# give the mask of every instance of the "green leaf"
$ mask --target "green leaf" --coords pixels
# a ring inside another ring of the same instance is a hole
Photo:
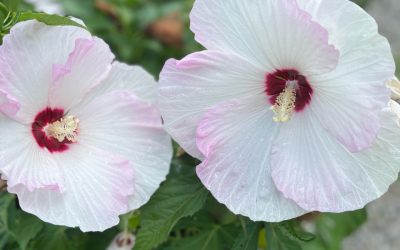
[[[131,232],[135,232],[139,226],[140,224],[140,219],[141,215],[139,210],[138,210],[127,213],[121,216],[121,222],[119,225],[120,230],[123,231],[125,230],[125,227],[127,227],[127,230]]]
[[[8,10],[13,11],[17,11],[18,7],[21,3],[21,0],[2,0],[2,3],[6,6]]]
[[[30,214],[28,214],[20,210],[17,210],[14,196],[7,193],[2,193],[0,196],[0,220],[2,226],[0,232],[1,237],[0,244],[6,245],[5,239],[11,240],[12,238],[17,243],[20,249],[25,250],[30,240],[32,239],[39,233],[43,226],[43,223],[36,217]]]
[[[257,222],[248,221],[243,229],[243,230],[239,235],[234,244],[232,250],[252,250],[257,249],[258,245],[258,240],[259,232],[261,227],[261,223]]]
[[[66,26],[64,25],[74,26],[86,29],[86,27],[70,19],[70,18],[57,15],[43,13],[27,12],[22,12],[18,20],[19,22],[28,20],[32,20],[34,19],[45,24],[54,26],[57,25]]]
[[[25,213],[21,211],[18,211],[15,216],[9,223],[9,232],[16,240],[21,249],[25,250],[30,240],[32,239],[39,233],[43,226],[43,223],[37,218],[32,215]]]
[[[342,242],[345,237],[349,235],[357,229],[361,225],[365,222],[367,218],[366,212],[363,208],[362,210],[360,210],[336,214],[332,213],[324,213],[320,215],[314,222],[309,222],[315,225],[316,236],[317,236],[315,240],[302,245],[305,250],[340,250]]]
[[[208,192],[196,177],[193,167],[190,167],[190,171],[186,173],[182,173],[174,175],[172,171],[168,177],[166,182],[162,184],[160,188],[153,196],[149,202],[141,210],[141,227],[137,236],[135,250],[145,250],[154,248],[167,239],[170,232],[174,226],[181,218],[193,215],[197,211],[202,208],[208,196]]]
[[[181,240],[174,242],[176,243],[168,248],[164,248],[164,250],[218,250],[231,249],[233,243],[238,232],[237,228],[231,225],[219,225],[208,222],[204,228],[194,236],[190,237],[186,237]]]
[[[2,3],[0,1],[0,31],[2,30],[4,22],[8,15],[9,11],[7,7]]]
[[[159,250],[168,250],[185,249],[186,247],[190,247],[196,249],[210,248],[215,249],[231,249],[237,237],[243,229],[237,216],[233,214],[223,205],[219,203],[210,195],[202,209],[192,216],[181,219],[176,225],[170,234],[168,242],[166,242],[157,249]],[[205,235],[211,235],[211,238],[208,242],[203,240]],[[218,229],[216,233],[214,229]]]
[[[301,228],[298,224],[298,221],[294,219],[295,220],[290,220],[281,222],[277,224],[277,225],[282,233],[286,236],[292,240],[297,241],[300,243],[304,242],[308,242],[313,240],[317,237],[315,235],[304,231]]]
[[[276,223],[265,223],[265,227],[267,246],[267,250],[301,250],[302,248],[299,243],[286,235]]]
[[[14,196],[10,195],[6,193],[1,193],[0,196],[0,249],[5,249],[5,245],[8,243],[10,236],[12,240],[13,239],[10,235],[8,231],[8,220],[9,216],[8,214],[10,205],[15,201]]]
[[[68,229],[65,227],[55,226],[47,223],[44,229],[39,236],[32,243],[30,249],[35,250],[47,249],[66,250],[74,250],[83,249],[83,245],[84,241],[81,237],[73,238],[70,237],[67,232]]]

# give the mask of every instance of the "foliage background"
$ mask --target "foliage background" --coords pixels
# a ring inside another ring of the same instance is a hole
[[[119,232],[127,230],[138,235],[135,250],[152,249],[180,250],[187,249],[193,250],[202,249],[212,250],[235,249],[274,249],[336,250],[341,248],[342,239],[353,231],[366,220],[367,216],[364,210],[339,214],[311,214],[289,222],[277,223],[255,223],[242,216],[237,216],[228,211],[225,206],[218,203],[201,184],[194,173],[194,167],[199,163],[194,159],[185,155],[174,157],[169,176],[148,204],[138,211],[122,216],[120,225],[101,233],[83,233],[78,230],[48,224],[41,221],[34,216],[21,211],[15,197],[2,190],[0,194],[0,249],[14,250],[23,249],[39,250],[48,249],[64,250],[75,249],[106,249],[111,241]],[[194,0],[60,0],[66,15],[78,17],[84,21],[90,31],[102,38],[109,44],[119,60],[132,64],[140,64],[157,78],[164,63],[168,58],[180,58],[202,48],[195,40],[189,29],[188,15]],[[12,10],[33,10],[33,6],[20,0],[1,0]],[[365,6],[369,0],[357,0],[358,5]],[[305,232],[303,228],[313,231],[314,235]]]

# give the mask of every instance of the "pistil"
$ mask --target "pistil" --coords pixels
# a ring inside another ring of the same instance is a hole
[[[280,93],[276,99],[275,103],[271,108],[275,115],[273,118],[273,121],[278,122],[286,122],[290,120],[294,112],[295,106],[296,97],[296,93],[295,84],[291,82],[293,81],[288,81],[288,82],[284,90]]]

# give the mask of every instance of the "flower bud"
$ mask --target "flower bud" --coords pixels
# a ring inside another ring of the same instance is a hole
[[[391,91],[391,98],[396,101],[400,100],[400,82],[397,77],[394,77],[393,79],[389,81],[387,85]]]
[[[108,247],[107,250],[130,250],[134,247],[136,238],[133,234],[125,232],[121,232],[123,233],[119,233],[112,241]]]

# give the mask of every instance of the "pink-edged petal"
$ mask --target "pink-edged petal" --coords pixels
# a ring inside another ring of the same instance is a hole
[[[98,97],[84,106],[78,106],[70,112],[80,118],[80,128],[79,141],[86,144],[121,155],[130,162],[133,169],[134,177],[132,184],[134,192],[129,198],[129,209],[136,209],[148,201],[150,197],[164,180],[169,170],[170,162],[172,155],[172,148],[171,139],[163,129],[160,115],[156,108],[151,104],[144,102],[129,91],[114,91]]]
[[[37,21],[27,21],[16,24],[11,30],[10,34],[5,36],[2,46],[0,46],[0,89],[17,100],[20,104],[20,109],[16,118],[25,123],[31,123],[38,111],[44,109],[47,105],[48,89],[52,80],[52,70],[53,64],[60,64],[65,62],[69,54],[73,50],[75,40],[79,38],[87,38],[91,37],[90,33],[83,29],[71,26],[49,26]]]
[[[290,122],[283,125],[278,136],[275,140],[271,157],[272,177],[278,189],[288,198],[293,200],[304,209],[312,211],[333,212],[340,212],[362,208],[369,202],[381,196],[397,178],[400,167],[400,128],[396,122],[399,118],[389,110],[385,110],[381,115],[382,125],[376,141],[372,147],[358,153],[351,153],[321,126],[315,117],[309,111],[300,114]]]
[[[195,131],[202,116],[206,111],[217,103],[242,96],[252,95],[256,95],[264,92],[265,71],[255,66],[238,56],[212,51],[204,51],[192,54],[179,61],[171,59],[167,61],[160,75],[160,81],[158,106],[163,117],[165,128],[172,136],[188,153],[197,158],[202,159],[203,157],[195,145]],[[266,105],[268,105],[266,96]]]
[[[331,72],[310,78],[314,88],[314,94],[312,108],[315,116],[318,116],[323,126],[351,151],[356,152],[371,146],[380,127],[380,111],[389,101],[390,93],[386,89],[386,83],[393,78],[395,67],[389,44],[386,39],[379,35],[376,23],[373,18],[358,6],[350,1],[334,0],[320,0],[316,1],[298,0],[300,6],[310,13],[314,19],[327,29],[330,35],[330,42],[336,46],[340,52],[339,62],[337,68]]]
[[[114,58],[114,56],[110,50],[109,46],[101,39],[94,37],[93,38],[83,39],[77,39],[75,42],[75,48],[70,54],[68,59],[65,64],[53,64],[52,81],[49,93],[49,102],[51,107],[61,107],[67,110],[77,104],[94,88],[106,78],[111,68],[111,64]]]
[[[146,101],[153,102],[155,101],[157,93],[157,84],[153,76],[152,76],[141,67],[139,66],[133,66],[118,62],[114,62],[112,65],[112,68],[107,78],[91,93],[95,96],[99,96],[108,92],[114,91],[118,91],[122,90],[131,91],[138,97]]]
[[[255,0],[251,1],[233,0],[220,1],[208,0],[197,0],[191,13],[191,28],[194,32],[196,40],[207,48],[239,54],[252,62],[265,68],[266,72],[270,68],[278,69],[287,68],[295,68],[306,75],[330,71],[335,68],[338,60],[339,52],[332,46],[328,44],[328,32],[317,23],[312,21],[310,15],[299,8],[294,0]]]
[[[30,127],[18,123],[0,114],[0,126],[2,127],[0,145],[0,172],[3,179],[7,179],[9,188],[18,185],[22,185],[29,190],[42,189],[48,189],[57,192],[62,192],[64,189],[64,181],[62,171],[54,160],[52,156],[48,151],[44,150],[38,146],[31,133]]]
[[[84,106],[100,96],[114,91],[130,91],[143,101],[150,103],[154,103],[157,95],[157,84],[154,78],[140,66],[133,66],[122,63],[116,61],[113,62],[111,70],[106,78],[87,95],[79,104],[79,106]]]
[[[20,103],[14,98],[7,93],[7,92],[0,90],[0,112],[1,112],[6,115],[10,118],[15,118],[16,115],[20,108]]]
[[[58,164],[62,169],[65,176],[65,193],[60,193],[43,189],[31,191],[22,186],[9,187],[9,191],[17,194],[21,208],[25,211],[33,214],[45,221],[50,223],[72,227],[79,227],[83,231],[102,231],[119,223],[119,216],[128,211],[128,196],[132,194],[133,190],[133,177],[132,168],[128,162],[104,151],[82,144],[70,148],[66,153],[54,155]]]
[[[256,221],[268,221],[272,222],[285,220],[299,216],[305,212],[292,201],[283,197],[275,187],[270,174],[270,152],[274,138],[279,129],[279,125],[272,120],[272,111],[265,106],[263,95],[250,100],[239,100],[222,103],[209,110],[202,119],[197,130],[197,145],[206,158],[197,168],[197,173],[200,179],[218,201],[224,204],[235,213],[247,216]]]

